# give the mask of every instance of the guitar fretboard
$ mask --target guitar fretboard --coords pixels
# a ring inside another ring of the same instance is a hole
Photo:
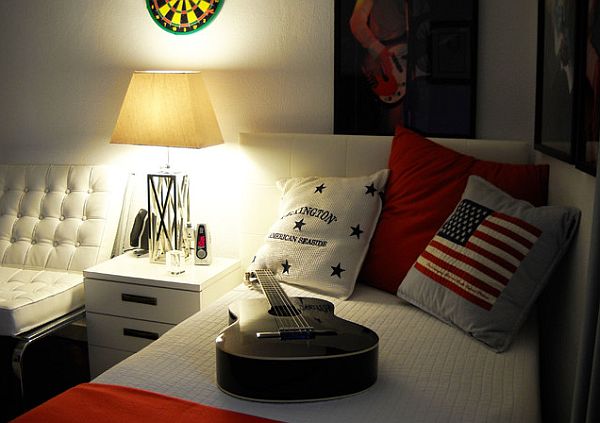
[[[274,307],[281,307],[292,306],[289,298],[279,283],[270,269],[258,269],[254,271],[263,291],[269,302]]]

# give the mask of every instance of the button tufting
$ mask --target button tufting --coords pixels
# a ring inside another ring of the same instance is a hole
[[[61,215],[59,218],[60,222],[61,221],[65,220],[65,217]]]
[[[17,218],[21,218],[22,216],[21,212],[20,214],[19,212],[17,215]]]
[[[87,217],[86,216],[82,216],[82,220],[85,221],[87,220]]]
[[[12,243],[16,242],[16,240],[14,237],[10,239],[11,244]]]
[[[54,247],[56,247],[60,244],[59,243],[58,241],[54,241],[53,244]]]
[[[29,188],[25,187],[23,191],[26,193],[29,191]]]
[[[44,193],[48,193],[49,191],[48,187],[47,189],[46,187],[44,190]]]
[[[89,188],[91,189],[87,189],[89,190],[87,191],[89,194],[93,193],[93,189]]]
[[[77,247],[78,247],[82,244],[80,242],[76,242],[75,245]]]
[[[40,220],[43,220],[44,218],[43,214],[42,216],[41,214],[39,217]]]
[[[32,238],[31,244],[34,245],[38,242],[37,241],[33,239]]]
[[[66,194],[70,194],[71,192],[71,190],[67,188],[65,191]]]

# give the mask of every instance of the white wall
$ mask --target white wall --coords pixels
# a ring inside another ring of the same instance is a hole
[[[3,24],[0,30],[0,88],[0,162],[117,162],[135,168],[141,174],[165,160],[165,149],[145,147],[112,145],[108,143],[132,70],[179,69],[202,70],[226,141],[235,144],[239,132],[331,132],[333,127],[334,0],[264,0],[260,2],[244,0],[226,0],[217,19],[203,30],[187,36],[175,36],[160,29],[151,19],[142,0],[3,0]],[[478,104],[477,132],[479,137],[501,139],[532,139],[534,102],[536,2],[488,0],[480,2]],[[172,152],[172,164],[191,173],[194,218],[216,224],[217,253],[236,255],[235,238],[238,230],[230,224],[238,206],[226,198],[233,188],[223,178],[236,169],[234,161],[219,147],[202,150]],[[210,165],[202,173],[196,165],[204,161]]]
[[[517,1],[480,0],[479,5],[479,13],[477,109],[476,132],[478,138],[533,140],[534,133],[537,33],[537,1]]]

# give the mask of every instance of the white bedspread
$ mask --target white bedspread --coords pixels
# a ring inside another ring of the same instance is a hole
[[[288,404],[250,402],[234,398],[222,393],[216,385],[215,368],[215,337],[227,324],[227,304],[242,298],[261,295],[241,285],[215,303],[174,328],[152,344],[101,375],[94,382],[124,385],[153,391],[213,406],[291,422],[463,422],[540,422],[537,332],[534,324],[528,324],[521,332],[510,349],[502,354],[495,353],[455,329],[440,322],[392,295],[360,284],[349,301],[334,300],[337,315],[369,327],[377,332],[380,338],[378,382],[367,391],[347,398],[319,402]],[[290,296],[304,295],[298,289],[285,287]]]

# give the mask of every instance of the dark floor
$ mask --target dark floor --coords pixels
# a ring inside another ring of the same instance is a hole
[[[32,408],[73,386],[83,382],[89,381],[89,374],[87,348],[87,343],[83,341],[70,339],[59,336],[49,336],[30,345],[26,350],[23,360],[24,368],[25,410]],[[0,422],[5,422],[15,417],[23,412],[17,399],[15,382],[10,365],[13,340],[9,338],[0,338]]]

